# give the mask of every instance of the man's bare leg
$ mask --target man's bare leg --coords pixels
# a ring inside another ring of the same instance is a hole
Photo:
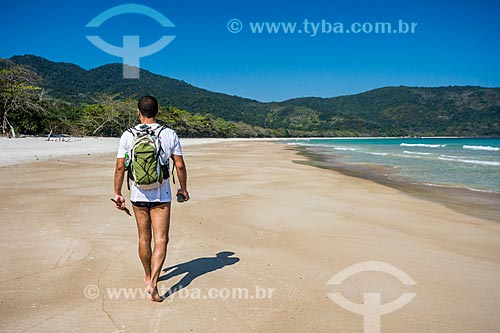
[[[154,247],[151,259],[151,265],[150,286],[152,287],[151,298],[152,300],[161,302],[163,300],[158,293],[157,286],[157,281],[165,260],[167,246],[169,239],[170,212],[171,204],[168,203],[164,205],[151,208],[150,213],[152,223],[154,239]]]
[[[151,256],[152,258],[151,243],[152,236],[151,229],[151,224],[150,213],[149,208],[140,207],[132,206],[135,214],[138,231],[139,240],[138,247],[139,256],[145,272],[145,276],[144,280],[146,284],[146,289],[148,293],[152,293],[153,289],[151,285]]]

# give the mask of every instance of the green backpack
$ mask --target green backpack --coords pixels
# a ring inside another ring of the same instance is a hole
[[[169,171],[168,160],[164,160],[164,153],[161,145],[160,134],[166,127],[160,126],[154,129],[150,129],[147,125],[143,125],[138,129],[133,127],[127,130],[134,135],[130,155],[126,161],[126,165],[128,173],[128,187],[130,190],[130,180],[134,181],[137,187],[144,190],[154,189],[162,185],[164,179],[169,179]]]

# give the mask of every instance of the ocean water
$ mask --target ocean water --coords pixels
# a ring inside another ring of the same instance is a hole
[[[287,144],[303,146],[312,152],[326,156],[326,160],[345,165],[359,165],[380,166],[389,171],[390,177],[401,181],[432,186],[463,188],[475,191],[500,193],[500,138],[346,138],[336,138],[334,139],[308,139],[292,141],[288,141]]]

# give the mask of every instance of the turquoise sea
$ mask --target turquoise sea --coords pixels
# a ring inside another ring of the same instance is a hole
[[[344,165],[360,165],[380,167],[387,172],[387,176],[394,180],[402,181],[416,184],[457,188],[462,188],[474,191],[500,193],[500,138],[335,138],[333,139],[304,139],[286,142],[291,145],[299,145],[313,153],[322,155],[327,161]]]

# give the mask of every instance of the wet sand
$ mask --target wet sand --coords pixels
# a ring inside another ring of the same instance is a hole
[[[382,185],[394,188],[408,195],[421,199],[438,202],[456,211],[472,216],[490,220],[490,221],[500,223],[500,193],[481,192],[458,188],[453,188],[442,186],[433,186],[410,183],[405,179],[394,175],[391,169],[376,165],[359,165],[342,163],[341,158],[337,159],[334,155],[328,157],[299,146],[291,146],[294,148],[288,148],[296,151],[301,155],[308,159],[300,163],[338,172],[348,176],[365,179],[376,182]]]

